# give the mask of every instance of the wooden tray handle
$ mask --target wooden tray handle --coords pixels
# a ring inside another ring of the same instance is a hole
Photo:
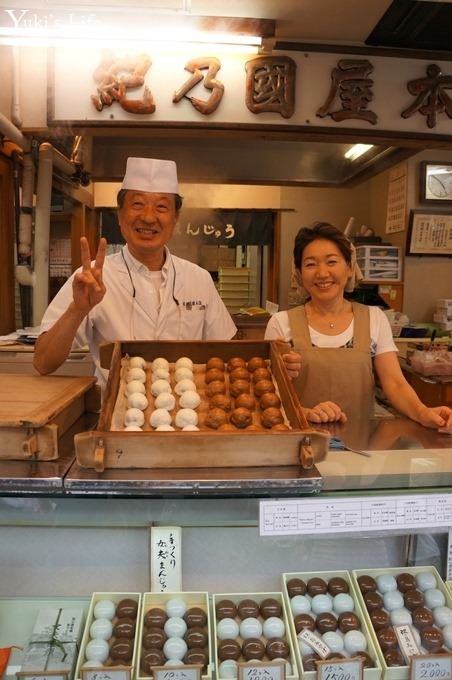
[[[103,472],[105,469],[105,448],[102,438],[95,447],[94,454],[94,469],[98,472]]]
[[[302,439],[300,443],[299,454],[300,459],[300,463],[303,469],[311,469],[314,465],[314,455],[312,446],[311,442],[311,438],[309,435],[305,435]]]

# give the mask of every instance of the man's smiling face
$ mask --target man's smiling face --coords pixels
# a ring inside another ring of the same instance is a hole
[[[178,217],[175,205],[175,195],[165,193],[152,193],[130,190],[125,193],[123,205],[118,211],[118,215],[121,232],[128,245],[131,254],[137,259],[144,264],[154,261],[163,255],[164,247],[171,237]]]

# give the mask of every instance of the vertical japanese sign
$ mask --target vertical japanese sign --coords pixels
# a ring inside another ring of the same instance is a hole
[[[178,592],[182,590],[181,537],[181,527],[151,527],[150,548],[151,571],[150,575],[151,587],[151,592],[164,592],[169,591]]]
[[[389,171],[389,179],[387,203],[386,226],[385,233],[393,233],[405,230],[406,220],[407,188],[407,163],[400,163]]]

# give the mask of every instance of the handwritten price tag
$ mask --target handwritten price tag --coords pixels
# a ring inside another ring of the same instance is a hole
[[[131,680],[131,667],[117,667],[113,668],[109,667],[107,668],[103,668],[81,669],[82,680]]]
[[[286,666],[284,662],[277,662],[249,664],[238,663],[238,680],[285,680],[286,674]]]
[[[317,680],[362,680],[363,668],[363,664],[362,659],[352,659],[332,661],[319,661],[317,664]]]
[[[450,680],[452,677],[452,655],[447,655],[427,655],[413,656],[411,659],[411,667],[410,680]]]
[[[68,676],[69,672],[65,673],[61,671],[46,671],[41,674],[37,673],[23,672],[18,671],[16,674],[21,680],[68,680]]]
[[[174,666],[156,667],[153,669],[153,673],[155,680],[201,680],[202,665],[185,665],[183,666]]]

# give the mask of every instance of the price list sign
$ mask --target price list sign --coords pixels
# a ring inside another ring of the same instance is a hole
[[[452,494],[426,494],[395,496],[381,496],[326,499],[303,499],[275,501],[260,501],[260,536],[308,534],[369,531],[398,530],[405,530],[435,527],[447,528],[452,525]]]

